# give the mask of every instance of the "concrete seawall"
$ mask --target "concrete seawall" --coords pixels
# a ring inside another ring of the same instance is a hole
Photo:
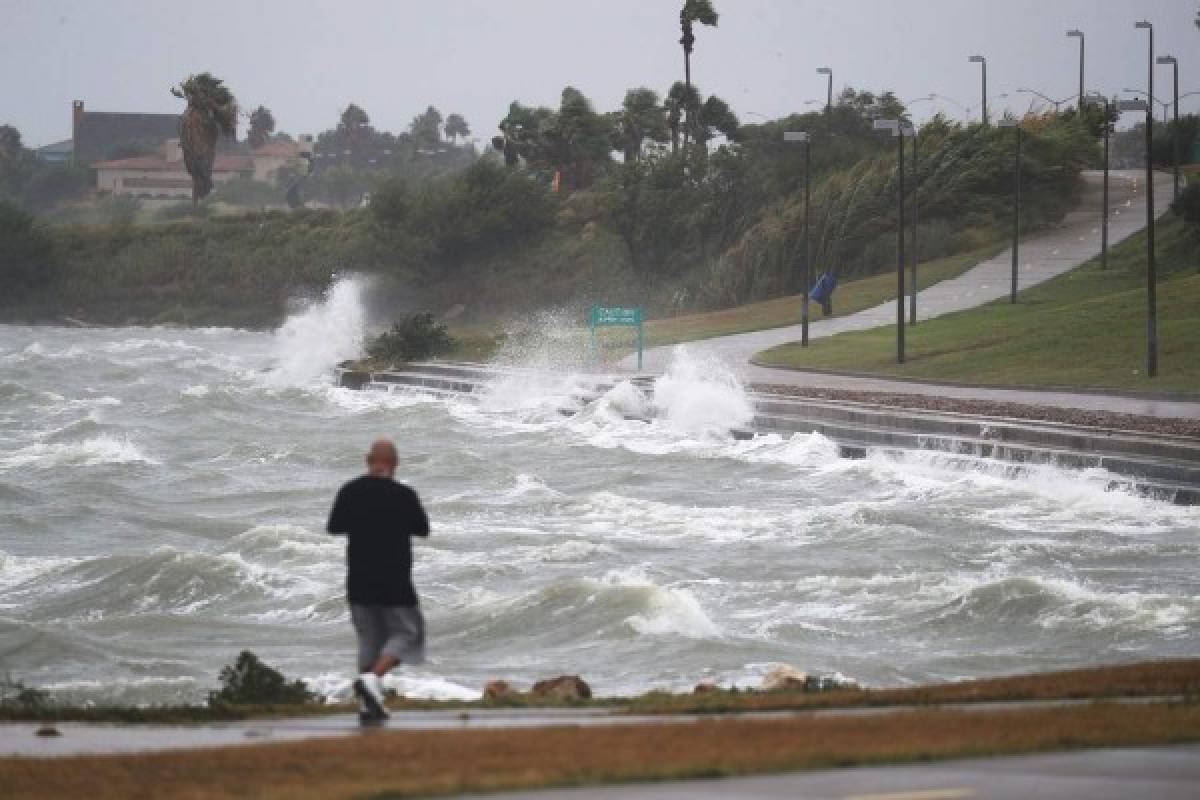
[[[1068,469],[1103,469],[1112,474],[1111,489],[1137,492],[1179,505],[1200,505],[1200,440],[1015,419],[907,409],[867,403],[750,393],[756,413],[750,427],[732,431],[740,439],[763,433],[793,434],[817,432],[837,443],[844,458],[864,457],[870,451],[933,451],[955,456],[989,459],[1018,465],[1046,464]],[[337,373],[340,386],[369,391],[398,391],[471,396],[496,380],[522,373],[518,370],[475,364],[423,363],[396,370],[369,372],[345,369]],[[568,416],[599,397],[621,379],[597,374],[592,381],[582,380],[577,405],[563,407],[560,412]],[[653,378],[641,376],[630,379],[647,395],[653,394]]]

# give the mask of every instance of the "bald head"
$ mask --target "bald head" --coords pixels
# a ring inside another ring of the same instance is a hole
[[[385,439],[379,439],[372,443],[366,459],[369,474],[375,477],[393,477],[397,464],[398,458],[397,449],[392,441]]]

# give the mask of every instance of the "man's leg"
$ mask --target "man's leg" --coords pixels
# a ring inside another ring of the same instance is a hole
[[[381,678],[401,663],[400,659],[388,654],[381,654],[371,667],[363,670],[364,672],[369,671]]]
[[[365,722],[382,721],[388,717],[384,702],[383,688],[380,677],[387,672],[376,672],[376,668],[391,658],[381,653],[387,641],[387,631],[381,608],[372,606],[351,605],[351,613],[359,642],[358,662],[360,674],[353,684],[353,689],[361,704],[360,719]]]

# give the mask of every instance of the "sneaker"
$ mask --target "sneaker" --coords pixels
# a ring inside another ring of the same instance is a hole
[[[371,673],[363,673],[353,684],[354,691],[364,710],[360,712],[360,720],[364,722],[377,722],[385,720],[390,716],[385,708],[382,687],[379,677]]]

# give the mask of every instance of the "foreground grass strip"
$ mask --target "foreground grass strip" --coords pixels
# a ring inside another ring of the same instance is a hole
[[[650,726],[370,733],[345,739],[126,756],[0,760],[0,783],[7,798],[86,797],[96,799],[162,796],[181,798],[396,798],[535,787],[727,776],[754,773],[1046,751],[1085,747],[1166,744],[1200,741],[1200,703],[1121,706],[1101,703],[1068,708],[977,712],[922,710],[873,716],[749,720],[735,718]]]
[[[705,339],[720,336],[799,324],[801,320],[801,295],[793,295],[733,308],[668,318],[649,320],[646,324],[647,346],[658,346]],[[866,309],[895,298],[896,279],[892,272],[841,283],[834,295],[834,316],[843,316]],[[978,249],[921,263],[919,267],[919,282],[924,288],[959,275],[1003,250],[1003,244],[993,244]],[[820,305],[814,303],[811,307],[810,320],[822,319]]]
[[[1019,293],[1015,306],[1005,298],[978,308],[923,321],[907,330],[906,365],[895,364],[895,329],[890,326],[814,340],[807,350],[794,343],[757,354],[754,362],[767,366],[844,371],[924,379],[1003,385],[1075,386],[1166,391],[1200,392],[1200,253],[1200,237],[1184,222],[1170,213],[1161,220],[1156,235],[1158,271],[1159,376],[1151,382],[1145,377],[1145,232],[1129,237],[1111,250],[1108,269],[1101,269],[1098,260]]]
[[[1183,696],[1200,696],[1200,659],[1182,659],[993,678],[908,688],[870,689],[816,693],[782,691],[761,693],[723,691],[691,695],[650,694],[630,701],[628,708],[635,713],[708,713],[864,707],[868,706],[931,705],[956,703]]]

